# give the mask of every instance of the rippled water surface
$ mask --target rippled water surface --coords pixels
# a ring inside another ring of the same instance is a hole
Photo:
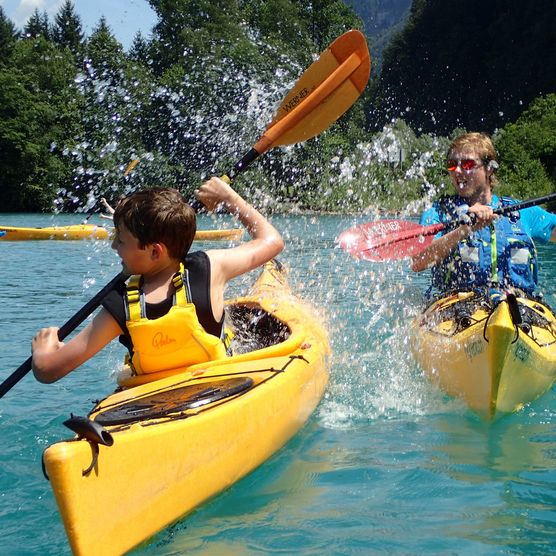
[[[355,261],[334,247],[335,235],[356,222],[348,217],[331,216],[315,217],[275,217],[274,222],[284,235],[288,245],[281,259],[289,266],[291,286],[303,297],[314,302],[326,315],[333,351],[331,378],[327,394],[306,427],[271,459],[240,482],[134,551],[136,555],[359,554],[556,554],[556,403],[554,389],[520,412],[490,425],[481,421],[456,400],[447,398],[421,376],[408,351],[407,329],[419,306],[427,277],[412,275],[406,263],[376,264]],[[53,494],[41,471],[41,453],[47,445],[69,435],[62,423],[72,413],[84,415],[91,407],[91,402],[110,393],[114,386],[112,374],[122,359],[122,348],[115,343],[79,370],[54,385],[40,385],[29,375],[0,400],[0,425],[2,433],[0,484],[0,553],[12,555],[57,555],[70,553]],[[40,326],[62,324],[120,270],[117,260],[106,242],[0,242],[0,376],[3,380],[28,357],[31,337]],[[556,246],[541,248],[541,279],[550,302],[556,302]],[[26,226],[76,223],[75,216],[1,215],[0,224]],[[234,226],[230,221],[201,217],[199,228]],[[243,277],[229,287],[229,296],[244,291],[251,279]],[[199,242],[197,248],[213,247]]]

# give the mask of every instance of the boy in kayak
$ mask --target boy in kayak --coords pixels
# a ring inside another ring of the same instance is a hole
[[[40,382],[51,383],[61,378],[88,360],[116,337],[129,349],[129,364],[136,375],[178,368],[226,356],[223,342],[224,290],[229,280],[262,265],[280,253],[284,245],[279,232],[255,209],[221,179],[213,177],[196,190],[195,195],[211,212],[222,205],[246,227],[252,239],[234,248],[189,252],[196,230],[195,213],[176,189],[153,188],[135,193],[118,202],[114,214],[115,236],[112,245],[121,259],[124,272],[132,276],[128,282],[106,296],[101,309],[87,326],[67,343],[59,341],[56,327],[43,328],[32,340],[32,362],[34,375]]]
[[[524,209],[506,216],[498,216],[492,211],[500,207],[517,203],[514,199],[496,196],[492,191],[496,184],[497,156],[490,137],[481,133],[474,132],[461,135],[453,141],[448,151],[447,166],[456,194],[436,201],[421,217],[421,224],[426,225],[445,223],[464,218],[466,222],[446,233],[442,233],[423,251],[412,257],[412,270],[419,272],[431,266],[432,288],[439,292],[460,291],[484,287],[516,290],[528,294],[533,294],[537,287],[537,256],[534,241],[545,243],[556,240],[556,215],[536,206]]]

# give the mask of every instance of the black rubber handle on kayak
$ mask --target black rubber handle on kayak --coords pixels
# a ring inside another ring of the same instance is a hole
[[[121,273],[115,277],[105,286],[88,302],[64,324],[59,328],[58,335],[59,340],[62,341],[72,332],[99,306],[106,295],[120,283],[124,281],[127,277],[125,274]],[[0,398],[2,397],[30,371],[32,367],[32,357],[29,357],[19,368],[0,384]]]

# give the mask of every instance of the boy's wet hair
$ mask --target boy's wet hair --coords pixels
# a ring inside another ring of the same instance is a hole
[[[196,231],[196,214],[177,189],[156,187],[136,192],[122,199],[117,205],[113,216],[116,229],[123,224],[137,239],[141,248],[153,243],[161,243],[165,245],[171,258],[182,260],[191,247]]]

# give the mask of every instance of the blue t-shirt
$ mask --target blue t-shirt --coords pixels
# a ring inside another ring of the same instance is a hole
[[[553,229],[556,227],[556,214],[547,211],[538,206],[533,206],[519,211],[521,223],[524,229],[533,240],[542,243],[549,243]],[[435,204],[423,212],[420,220],[420,224],[425,225],[429,225],[448,222],[450,218],[438,211],[438,205]],[[493,194],[490,205],[494,209],[501,207],[500,198]],[[455,195],[453,198],[458,205],[461,200],[461,204],[465,204],[465,200]],[[519,201],[505,198],[506,202],[514,203],[518,203]],[[442,235],[442,231],[439,235],[438,236]]]

